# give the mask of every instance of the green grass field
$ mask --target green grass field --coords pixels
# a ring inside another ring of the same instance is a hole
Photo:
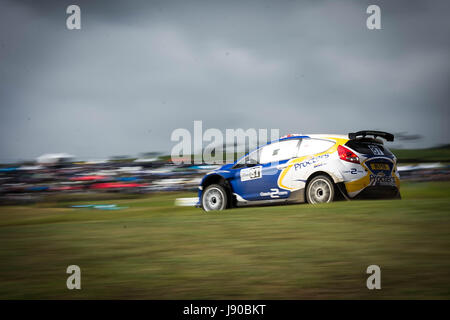
[[[150,196],[146,198],[92,201],[71,201],[60,199],[33,205],[0,207],[0,299],[326,299],[393,299],[450,298],[450,182],[412,183],[402,185],[403,200],[337,202],[318,206],[300,205],[235,209],[219,213],[204,213],[200,209],[174,206],[174,198],[189,194],[167,194]],[[381,290],[367,290],[366,285],[366,267],[372,264],[381,266]],[[82,290],[67,290],[66,285],[66,267],[73,264],[80,266]],[[67,206],[81,203],[113,203],[130,208],[116,211],[103,211],[91,209],[72,209]]]

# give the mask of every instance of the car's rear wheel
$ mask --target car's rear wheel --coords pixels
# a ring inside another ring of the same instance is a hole
[[[206,211],[215,211],[224,210],[227,206],[227,195],[226,191],[223,186],[216,184],[212,184],[205,189],[202,195],[202,208]]]
[[[315,177],[308,183],[306,191],[306,196],[307,202],[311,204],[326,203],[333,201],[335,192],[333,183],[330,178],[324,175],[320,175]]]

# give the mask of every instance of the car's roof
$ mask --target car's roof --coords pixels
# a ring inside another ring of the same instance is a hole
[[[278,140],[274,140],[276,141],[280,141],[283,140],[301,138],[318,138],[327,139],[331,138],[344,139],[349,139],[348,134],[344,135],[340,134],[289,134],[282,137]]]
[[[310,134],[309,137],[314,138],[334,138],[345,139],[349,139],[348,134]]]
[[[329,139],[349,139],[348,135],[330,134],[312,134],[308,135],[300,134],[290,134],[283,136],[277,140],[272,140],[274,141],[267,142],[267,144],[258,146],[258,147],[249,153],[248,153],[237,159],[235,163],[239,162],[242,159],[252,152],[261,148],[267,145],[275,143],[279,141],[282,141],[291,139],[308,138]]]

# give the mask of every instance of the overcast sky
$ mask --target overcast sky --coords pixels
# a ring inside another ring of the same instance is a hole
[[[232,1],[228,0],[182,1],[40,1],[0,0],[0,161],[31,159],[48,152],[66,152],[82,158],[104,158],[114,155],[133,155],[147,151],[169,151],[177,143],[169,141],[172,131],[177,128],[193,129],[193,120],[202,120],[204,129],[211,128],[279,128],[281,133],[345,133],[362,129],[376,129],[422,135],[423,139],[398,143],[404,147],[427,147],[449,142],[450,1],[297,1]],[[67,30],[66,25],[66,7],[77,3],[81,8],[81,30]],[[382,30],[368,30],[366,26],[368,4],[380,5]]]

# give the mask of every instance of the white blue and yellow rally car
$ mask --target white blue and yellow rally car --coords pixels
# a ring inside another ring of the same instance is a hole
[[[221,210],[238,206],[254,205],[298,203],[307,202],[313,204],[330,202],[338,198],[352,199],[359,198],[400,198],[399,186],[400,182],[396,164],[396,158],[379,137],[388,141],[394,141],[394,135],[380,131],[366,130],[346,135],[289,135],[260,147],[232,164],[227,164],[205,175],[199,187],[199,201],[197,205],[206,211]]]

